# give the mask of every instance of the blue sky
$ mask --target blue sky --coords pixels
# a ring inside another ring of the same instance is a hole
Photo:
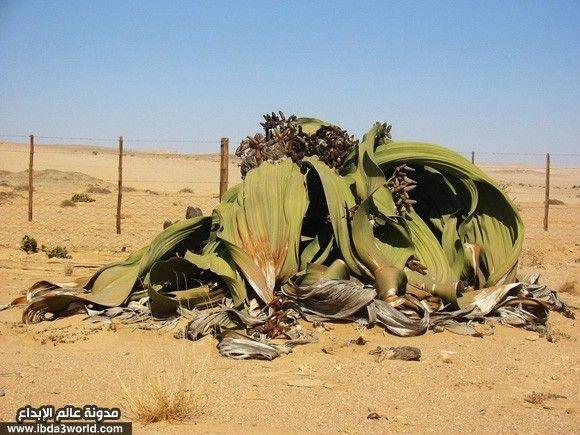
[[[53,136],[152,138],[182,138],[205,141],[227,136],[237,139],[257,130],[262,113],[275,110],[326,119],[360,135],[376,120],[391,122],[395,139],[433,141],[461,150],[577,153],[580,134],[580,1],[359,2],[143,1],[52,1],[0,0],[0,134],[35,134]],[[190,152],[215,151],[214,144],[141,143],[136,146],[177,149]]]

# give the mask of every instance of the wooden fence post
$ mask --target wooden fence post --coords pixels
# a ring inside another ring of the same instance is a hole
[[[221,138],[221,149],[220,172],[220,185],[219,196],[220,202],[228,187],[228,171],[229,149],[229,138]]]
[[[544,219],[543,226],[545,231],[549,230],[548,229],[548,224],[549,206],[550,196],[549,192],[550,186],[550,155],[548,152],[546,155],[546,170],[545,193],[545,198]]]
[[[28,194],[28,220],[29,222],[33,220],[33,193],[34,189],[33,182],[33,170],[34,148],[34,135],[31,134],[29,138],[30,138],[29,166],[29,171]]]
[[[122,171],[123,149],[123,136],[119,136],[119,150],[118,173],[118,194],[117,203],[116,226],[116,233],[121,235],[121,216],[122,194],[123,187],[122,184]]]
[[[473,150],[471,153],[471,163],[474,164],[475,162],[475,153]]]

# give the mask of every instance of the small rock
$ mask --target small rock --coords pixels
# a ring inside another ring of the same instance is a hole
[[[323,322],[315,321],[314,323],[313,321],[313,326],[316,331],[320,333],[328,331],[332,331],[330,330],[334,329],[330,327],[324,323]]]
[[[388,357],[390,359],[394,359],[408,361],[419,361],[421,357],[421,351],[419,348],[411,346],[400,346],[396,347],[390,347],[390,353]]]
[[[367,415],[367,419],[376,420],[378,420],[382,418],[383,417],[379,414],[375,412],[372,412]]]
[[[203,212],[202,211],[199,207],[189,206],[188,206],[186,210],[186,219],[188,219],[194,217],[198,217],[203,216]]]
[[[454,356],[456,352],[444,350],[440,352],[440,355],[443,362],[446,363],[450,364],[454,362],[454,359],[453,354]]]
[[[335,353],[334,348],[330,347],[323,347],[322,350],[323,353],[331,355]]]
[[[322,386],[324,385],[324,382],[320,380],[316,379],[306,378],[301,378],[299,379],[292,379],[287,381],[287,385],[292,386],[308,388],[312,388]]]
[[[0,388],[0,397],[1,397],[5,396],[5,392],[4,389]]]
[[[173,223],[171,220],[165,220],[163,224],[163,229],[165,229],[174,224]]]
[[[369,354],[374,355],[377,362],[381,362],[385,359],[397,360],[410,361],[419,361],[421,357],[421,349],[411,346],[404,346],[392,347],[388,349],[378,346],[369,352]]]
[[[362,336],[360,336],[356,339],[350,340],[350,344],[362,346],[366,344],[368,341]]]

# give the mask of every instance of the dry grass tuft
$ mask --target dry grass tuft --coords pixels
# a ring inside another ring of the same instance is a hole
[[[29,185],[27,184],[19,184],[15,186],[14,185],[14,190],[17,191],[28,191],[29,189]]]
[[[548,201],[549,205],[564,205],[566,204],[562,201],[558,199],[552,198],[551,197]]]
[[[86,191],[87,193],[100,194],[110,194],[111,192],[111,190],[110,189],[98,186],[96,186],[92,185],[88,187]]]
[[[196,420],[201,416],[208,398],[203,394],[205,374],[207,370],[207,358],[201,362],[198,355],[187,360],[182,360],[177,367],[161,367],[157,365],[148,368],[144,367],[132,384],[128,385],[121,380],[120,382],[126,401],[127,412],[130,418],[146,425],[162,421],[173,423]]]
[[[76,203],[69,199],[64,199],[60,204],[61,207],[75,207],[76,205]]]
[[[544,405],[544,402],[551,400],[558,399],[565,399],[567,397],[559,394],[549,393],[540,393],[535,391],[527,395],[524,399],[526,402],[537,405]]]
[[[562,284],[559,290],[559,292],[566,293],[574,295],[576,295],[580,294],[580,289],[577,281],[575,280],[573,281],[567,281]]]
[[[71,263],[65,263],[64,268],[64,272],[65,276],[72,276],[72,275],[74,271],[74,265]]]

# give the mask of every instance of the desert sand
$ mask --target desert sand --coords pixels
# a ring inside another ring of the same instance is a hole
[[[133,388],[150,375],[175,381],[177,371],[189,373],[197,393],[201,412],[189,421],[177,423],[134,424],[135,433],[245,432],[432,432],[577,433],[580,429],[579,354],[577,321],[551,313],[552,341],[530,332],[505,326],[495,326],[493,335],[477,338],[431,332],[416,338],[400,338],[386,334],[379,328],[360,330],[354,325],[328,324],[329,330],[317,331],[319,343],[295,348],[293,353],[270,362],[229,360],[218,355],[214,338],[206,337],[196,343],[174,338],[175,330],[145,331],[129,325],[91,327],[80,315],[50,323],[22,325],[20,307],[0,312],[0,421],[14,420],[16,409],[28,404],[121,406],[124,421],[131,419],[121,383]],[[182,219],[186,205],[199,205],[206,214],[217,202],[219,156],[128,151],[125,160],[125,185],[133,189],[124,193],[122,235],[115,234],[117,156],[113,150],[84,147],[37,147],[36,165],[35,220],[27,223],[27,194],[20,186],[27,183],[27,148],[21,145],[0,143],[0,304],[7,303],[39,279],[62,281],[89,275],[101,264],[127,257],[128,253],[145,244],[160,230],[165,219]],[[577,216],[580,211],[580,168],[555,167],[552,171],[552,197],[564,203],[550,207],[550,231],[542,230],[544,169],[540,166],[508,165],[483,165],[483,170],[501,182],[519,206],[527,230],[520,275],[538,271],[552,288],[562,290],[561,297],[573,306],[579,305],[580,233]],[[377,361],[368,352],[378,346],[387,347],[408,344],[422,349],[421,362]],[[47,259],[44,252],[28,255],[19,249],[20,238],[27,233],[45,245],[65,245],[73,258],[66,260]],[[60,202],[91,186],[109,189],[111,193],[91,194],[96,202],[61,208]],[[231,185],[240,179],[234,158],[229,169]],[[361,335],[368,341],[363,346],[349,343]],[[532,400],[540,394],[548,395],[546,400]],[[379,419],[367,419],[370,413],[378,413]]]

